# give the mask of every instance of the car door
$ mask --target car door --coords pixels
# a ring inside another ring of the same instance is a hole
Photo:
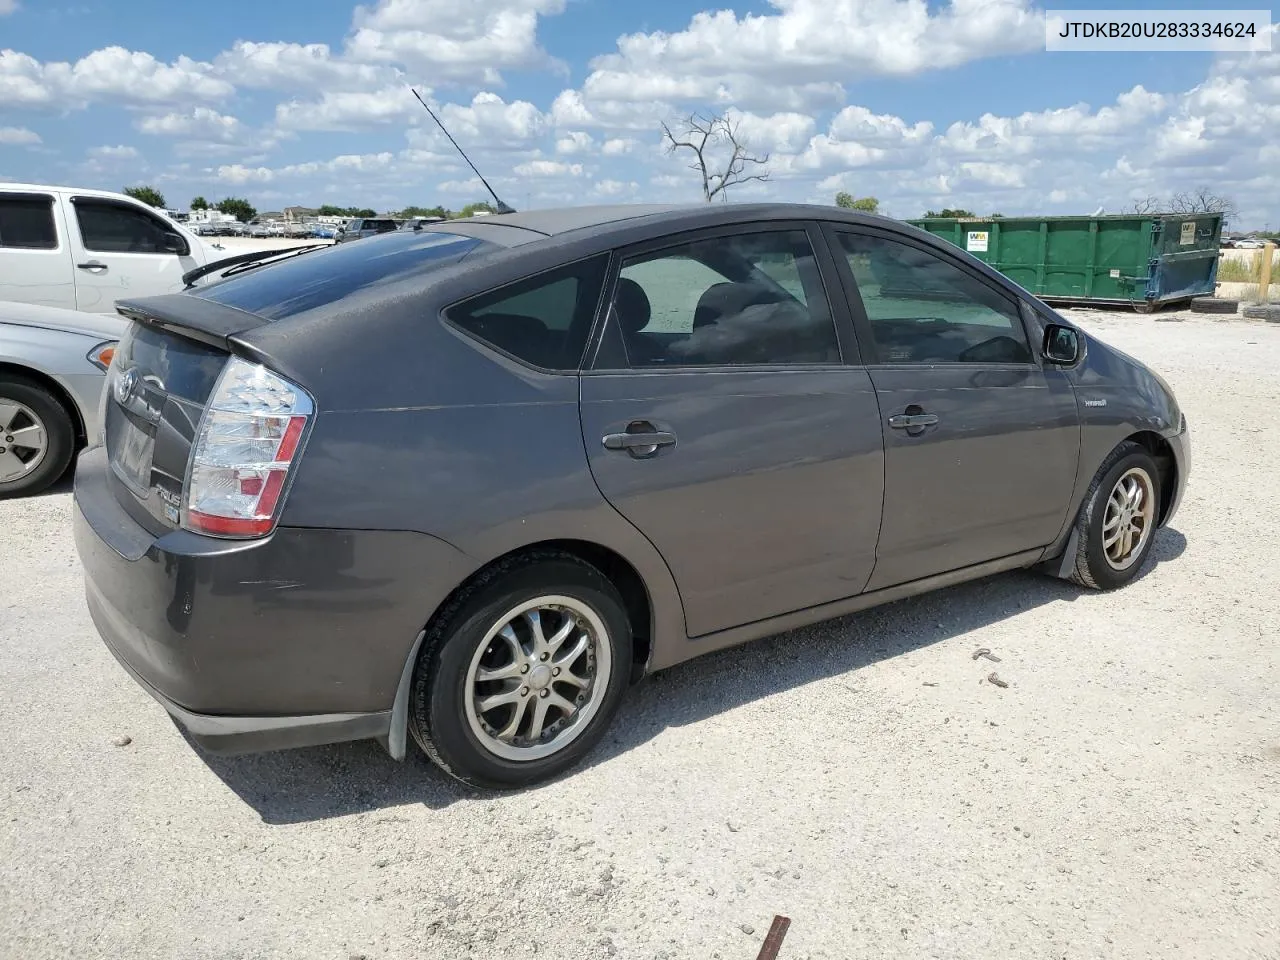
[[[67,216],[75,271],[77,309],[90,312],[112,313],[117,299],[177,292],[183,289],[182,275],[202,264],[192,254],[191,246],[172,223],[136,205],[112,199],[68,194]]]
[[[878,398],[885,449],[885,501],[875,569],[867,588],[878,589],[1044,546],[1059,535],[1074,485],[1079,455],[1079,423],[1074,392],[1063,371],[1040,365],[1038,345],[1030,338],[1020,303],[1012,294],[957,258],[907,236],[870,228],[829,227],[827,232],[847,290],[861,348]]]
[[[883,489],[882,443],[872,384],[860,365],[843,297],[828,298],[827,288],[838,284],[816,228],[797,222],[691,233],[619,252],[603,331],[593,361],[581,378],[581,422],[593,477],[606,499],[653,543],[668,564],[680,591],[689,636],[698,636],[858,594],[872,571]]]
[[[66,241],[66,229],[60,225],[60,213],[54,194],[35,192],[0,192],[0,300],[74,309],[76,305],[71,252]]]

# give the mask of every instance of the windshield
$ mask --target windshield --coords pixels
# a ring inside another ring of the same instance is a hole
[[[475,253],[486,253],[504,248],[480,239],[441,232],[404,233],[394,232],[363,240],[358,244],[341,244],[258,269],[194,291],[195,295],[275,321],[332,303],[379,284],[387,284],[442,268]]]

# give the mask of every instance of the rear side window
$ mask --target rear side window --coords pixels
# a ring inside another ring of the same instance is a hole
[[[578,370],[596,311],[607,264],[607,256],[601,255],[526,279],[456,305],[446,311],[446,319],[466,333],[526,363],[545,369],[561,371]]]
[[[421,277],[424,283],[431,273],[465,259],[505,248],[487,241],[448,233],[423,231],[419,233],[396,232],[352,243],[335,245],[245,273],[194,291],[196,295],[273,320],[279,320],[349,298],[381,286]]]
[[[52,206],[53,197],[44,195],[0,195],[0,247],[28,249],[56,249],[58,244]]]
[[[165,235],[173,231],[165,222],[131,206],[77,198],[74,202],[79,229],[85,249],[92,251],[158,254],[169,253],[165,244]]]

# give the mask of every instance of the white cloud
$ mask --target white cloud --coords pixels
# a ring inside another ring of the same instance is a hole
[[[42,144],[42,138],[35,132],[25,128],[17,127],[0,127],[0,144],[28,146]]]
[[[0,106],[83,106],[94,101],[125,105],[206,102],[225,99],[235,91],[231,84],[213,75],[211,66],[183,56],[168,64],[160,62],[149,53],[130,51],[117,45],[94,51],[76,62],[39,62],[28,55],[9,50],[0,51]]]
[[[615,197],[635,193],[639,188],[639,184],[634,181],[622,181],[611,179],[605,179],[596,182],[593,187],[592,192],[600,196]]]
[[[601,153],[606,156],[619,156],[631,153],[637,149],[640,145],[639,141],[633,138],[612,138],[605,141],[601,147]]]
[[[275,121],[277,128],[284,132],[313,131],[356,131],[393,123],[404,123],[416,119],[422,108],[405,86],[393,86],[370,92],[354,91],[324,91],[319,101],[290,100],[276,105]]]
[[[100,160],[117,160],[136,159],[141,155],[134,147],[123,145],[91,147],[88,151],[88,156]]]
[[[5,16],[13,14],[20,6],[17,0],[0,0],[0,16]]]
[[[954,0],[932,13],[926,0],[769,0],[774,12],[739,16],[730,10],[698,12],[683,31],[626,34],[618,39],[617,52],[594,59],[582,93],[592,109],[597,101],[634,101],[691,102],[795,110],[840,102],[844,90],[837,81],[868,75],[906,75],[953,67],[984,57],[1033,51],[1043,46],[1043,19],[1028,0]]]
[[[538,17],[562,13],[567,0],[486,0],[462,4],[453,0],[379,0],[375,7],[356,7],[353,33],[346,46],[350,59],[373,63],[401,63],[437,81],[478,81],[490,86],[502,84],[502,69],[537,69],[557,66],[554,60],[537,44]]]
[[[222,114],[208,107],[196,107],[188,112],[144,117],[135,122],[135,127],[143,133],[154,135],[183,138],[190,141],[220,143],[233,143],[244,135],[244,125],[235,117]]]
[[[579,163],[572,164],[560,161],[538,159],[525,162],[514,167],[513,172],[518,176],[539,178],[563,176],[582,176],[584,169],[583,165]]]
[[[391,81],[399,71],[388,67],[354,62],[334,55],[327,44],[315,43],[311,44],[237,41],[232,48],[215,57],[214,66],[222,76],[240,86],[262,88],[312,90],[332,87],[347,90],[374,89]]]
[[[558,154],[565,155],[570,155],[591,153],[595,147],[595,142],[591,135],[583,131],[570,131],[556,141],[555,149]]]
[[[266,183],[275,179],[275,171],[264,167],[247,167],[240,164],[218,166],[216,174],[217,179],[236,185],[241,185],[249,183]]]

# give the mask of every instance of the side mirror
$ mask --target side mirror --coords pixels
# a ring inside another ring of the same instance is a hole
[[[1084,345],[1079,332],[1074,328],[1063,324],[1049,323],[1045,328],[1042,352],[1045,362],[1055,365],[1070,366],[1075,364],[1083,358]]]
[[[167,232],[163,234],[161,241],[162,249],[166,252],[173,253],[184,257],[190,253],[186,239],[179,234],[172,232]]]

